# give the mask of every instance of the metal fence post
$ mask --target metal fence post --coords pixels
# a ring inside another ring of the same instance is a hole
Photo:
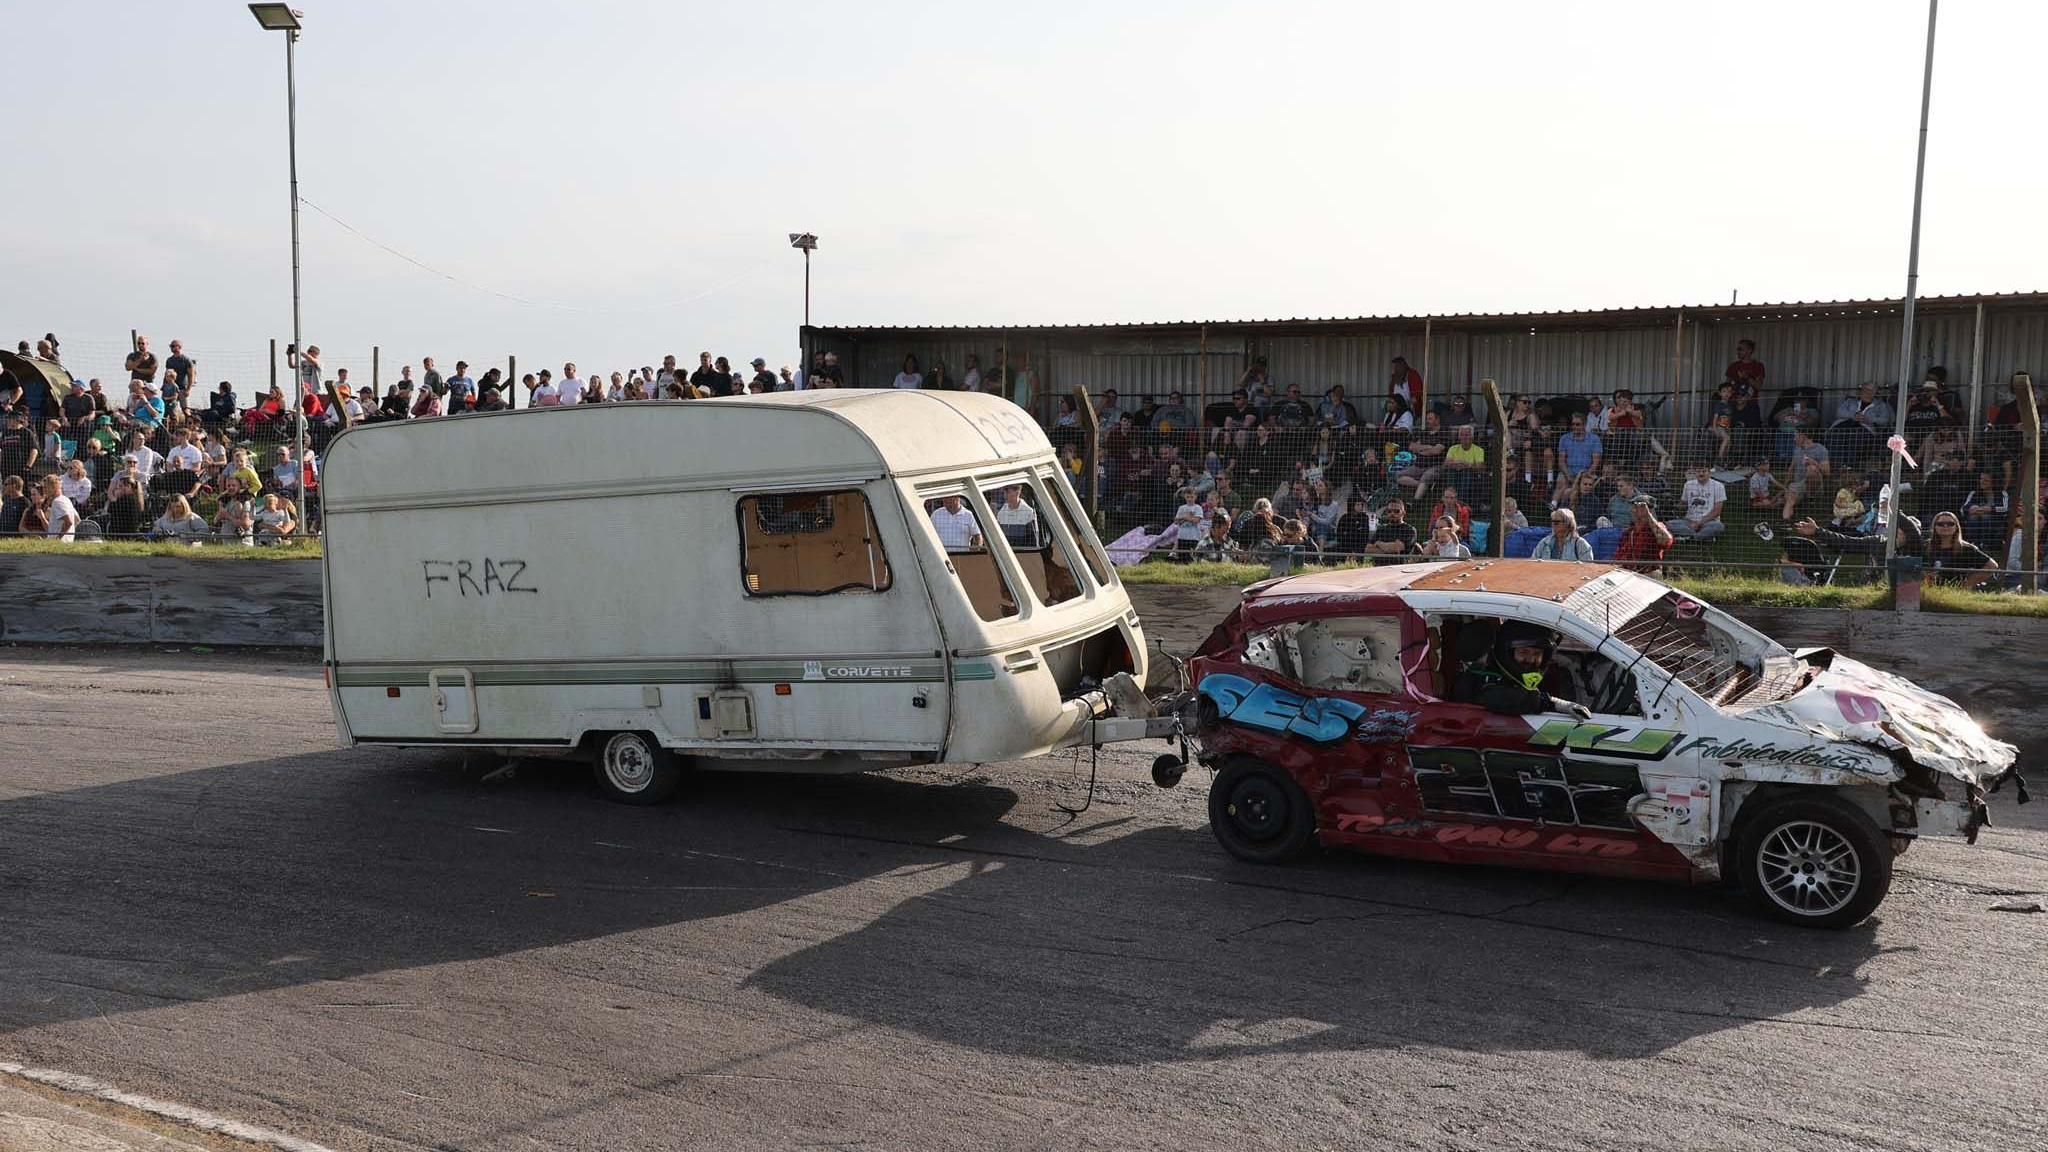
[[[270,346],[269,353],[269,384],[272,389],[276,389],[278,385],[277,343],[275,338],[271,338],[269,342]]]
[[[2041,423],[2030,373],[2017,371],[2011,379],[2020,415],[2020,429],[2023,439],[2021,485],[2022,489],[2021,558],[2028,573],[2023,582],[2023,588],[2037,591],[2041,585],[2036,558],[2038,554],[2037,523],[2041,469]]]
[[[508,365],[504,399],[508,409],[516,409],[518,396],[517,389],[518,378],[516,366],[516,355],[508,355]]]

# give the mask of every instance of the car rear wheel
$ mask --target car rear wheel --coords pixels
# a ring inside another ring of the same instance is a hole
[[[626,804],[649,805],[661,803],[675,794],[683,771],[672,753],[647,732],[625,731],[603,735],[597,747],[596,773],[601,789],[609,799]]]
[[[1213,833],[1224,848],[1234,856],[1254,863],[1277,863],[1299,856],[1315,837],[1315,816],[1308,796],[1287,772],[1260,760],[1240,759],[1231,761],[1213,782],[1209,797],[1209,813]]]
[[[1820,928],[1845,928],[1864,920],[1886,896],[1891,881],[1893,853],[1887,839],[1866,813],[1845,799],[1822,793],[1779,798],[1744,819],[1736,858],[1743,884],[1767,914],[1785,922]]]

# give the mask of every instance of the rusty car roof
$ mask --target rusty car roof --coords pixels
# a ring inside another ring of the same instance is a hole
[[[1244,593],[1247,602],[1310,597],[1364,598],[1408,591],[1469,591],[1530,596],[1558,602],[1588,584],[1617,571],[1612,565],[1530,560],[1488,558],[1465,561],[1354,568],[1304,574],[1252,586]]]

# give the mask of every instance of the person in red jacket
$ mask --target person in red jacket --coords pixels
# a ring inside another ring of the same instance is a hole
[[[1664,555],[1673,542],[1673,535],[1653,514],[1654,503],[1647,495],[1637,495],[1631,503],[1630,522],[1622,534],[1613,558],[1615,563],[1639,572],[1652,572],[1660,568]]]

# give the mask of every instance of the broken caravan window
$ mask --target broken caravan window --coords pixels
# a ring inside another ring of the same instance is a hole
[[[882,592],[891,586],[890,570],[865,495],[856,490],[748,495],[737,501],[744,589],[749,596],[818,595],[855,591]]]
[[[1767,637],[1677,591],[1670,591],[1650,603],[1615,629],[1614,638],[1714,705],[1755,705],[1785,700],[1805,685],[1805,667]]]
[[[995,545],[986,532],[982,517],[964,491],[955,490],[919,491],[925,513],[947,556],[948,564],[980,618],[992,622],[1019,615],[1021,606],[993,550]],[[958,502],[952,510],[946,506],[949,500]]]
[[[1067,550],[1044,520],[1036,488],[1022,475],[984,482],[983,494],[1012,553],[1040,602],[1050,606],[1070,601],[1080,596],[1082,589]],[[1018,500],[1013,508],[1009,500],[1013,492]]]
[[[1037,473],[1048,504],[1057,511],[1075,547],[1080,551],[1089,570],[1094,576],[1098,585],[1106,588],[1114,586],[1113,567],[1109,564],[1100,544],[1092,540],[1090,534],[1083,531],[1075,515],[1077,496],[1056,469],[1040,468]]]

